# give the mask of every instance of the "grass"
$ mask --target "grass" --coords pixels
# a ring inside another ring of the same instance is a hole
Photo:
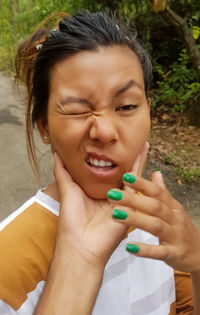
[[[0,71],[4,72],[8,74],[13,74],[14,72],[14,63],[15,58],[16,46],[12,44],[13,45],[5,46],[0,45]]]
[[[175,157],[175,155],[172,151],[171,153],[164,157],[163,160],[165,164],[173,165],[174,166],[177,173],[184,182],[190,183],[194,183],[198,185],[200,184],[200,165],[196,167],[188,167],[184,166],[181,162],[176,160]]]
[[[190,169],[186,169],[182,166],[180,165],[176,167],[177,172],[180,176],[185,182],[192,182],[196,184],[200,184],[200,166],[195,167],[195,168]]]

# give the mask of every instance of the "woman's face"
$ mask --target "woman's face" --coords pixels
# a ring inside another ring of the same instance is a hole
[[[122,182],[122,174],[130,170],[136,158],[143,148],[149,134],[150,124],[149,106],[145,94],[143,75],[141,66],[135,54],[129,48],[111,47],[109,48],[102,48],[94,52],[82,52],[58,62],[52,69],[50,79],[50,93],[48,105],[48,122],[45,129],[48,135],[52,150],[58,152],[73,179],[85,192],[89,196],[96,199],[105,199],[108,190],[115,187],[121,188]]]

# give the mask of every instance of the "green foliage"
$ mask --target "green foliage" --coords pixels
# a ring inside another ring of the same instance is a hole
[[[181,163],[184,163],[177,160],[176,159],[176,154],[173,152],[172,152],[167,155],[163,157],[163,162],[166,164],[172,165],[175,169],[178,175],[184,181],[190,183],[200,184],[200,168],[199,164],[197,167],[187,167]]]
[[[0,46],[0,69],[6,73],[13,74],[14,72],[14,64],[15,54],[16,46],[12,47],[9,45],[7,46]]]
[[[195,80],[197,80],[195,71],[191,67],[188,56],[185,49],[181,49],[183,50],[180,52],[178,60],[171,64],[167,70],[163,70],[163,67],[159,64],[155,65],[154,71],[157,73],[158,77],[157,84],[158,88],[153,96],[152,103],[152,107],[163,104],[165,105],[165,109],[166,111],[170,110],[172,113],[176,111],[181,112],[185,111],[190,104],[191,99],[194,105],[195,102],[199,102],[200,96],[200,83]]]
[[[175,158],[175,154],[176,153],[172,152],[170,153],[163,158],[164,163],[169,164],[173,164],[174,158]]]
[[[136,26],[139,36],[152,56],[154,67],[154,78],[152,105],[154,108],[160,104],[164,104],[166,110],[177,111],[181,112],[190,107],[192,102],[200,102],[200,85],[197,81],[196,73],[192,68],[187,54],[179,38],[171,27],[164,22],[160,16],[153,11],[151,1],[147,0],[70,0],[15,0],[11,1],[5,0],[0,0],[0,70],[14,72],[14,56],[16,49],[18,43],[26,38],[45,17],[54,12],[59,12],[63,11],[71,14],[83,9],[88,9],[92,11],[108,9],[112,11],[117,10],[118,15],[123,17],[128,20],[131,26]],[[186,18],[198,46],[200,42],[200,0],[183,0],[179,1],[173,0],[169,0],[169,4],[171,9],[181,16]]]
[[[200,166],[195,167],[197,168],[187,169],[185,168],[180,165],[176,167],[176,169],[178,173],[185,182],[190,182],[190,183],[194,182],[192,183],[200,184]]]
[[[196,41],[199,37],[200,35],[200,27],[196,26],[193,26],[192,31],[193,29],[193,36]]]

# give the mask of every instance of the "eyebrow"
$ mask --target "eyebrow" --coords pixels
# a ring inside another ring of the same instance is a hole
[[[76,103],[88,105],[88,106],[92,107],[92,103],[88,101],[88,100],[84,98],[80,98],[72,96],[68,96],[63,100],[57,103],[62,106],[65,105],[72,103]],[[141,85],[139,85],[136,81],[132,80],[130,80],[126,85],[115,92],[114,97],[116,97],[120,95],[132,87],[136,86],[137,87],[140,89],[142,89]]]
[[[136,82],[137,81],[131,80],[126,84],[126,85],[118,90],[114,95],[114,97],[116,97],[120,95],[132,87],[136,86],[137,87],[140,89],[142,89],[141,85]]]

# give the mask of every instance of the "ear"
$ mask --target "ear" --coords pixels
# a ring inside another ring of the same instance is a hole
[[[42,141],[46,144],[50,144],[50,140],[48,127],[47,120],[42,117],[38,119],[36,123],[37,123],[37,127],[41,137]]]

